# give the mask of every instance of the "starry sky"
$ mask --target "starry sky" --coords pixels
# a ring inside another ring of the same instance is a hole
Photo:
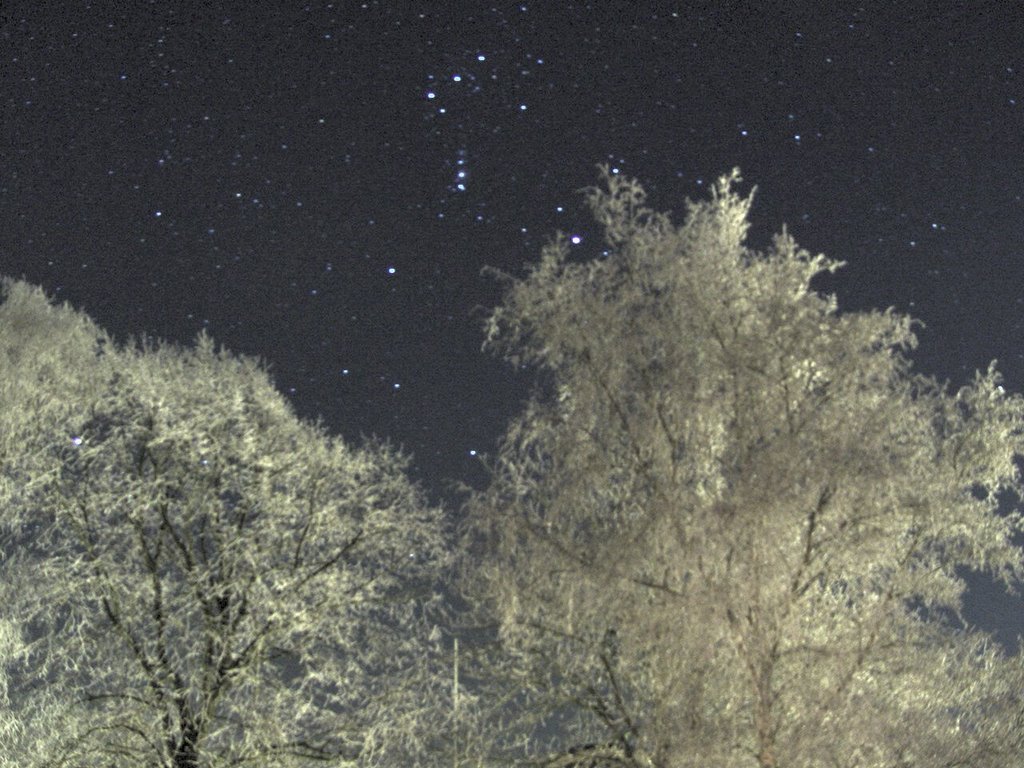
[[[480,461],[529,392],[532,377],[480,352],[482,318],[501,298],[501,284],[480,272],[486,265],[519,275],[557,228],[574,238],[580,258],[599,254],[603,245],[577,191],[597,181],[598,162],[641,180],[655,209],[682,211],[685,198],[702,198],[713,180],[737,165],[756,194],[750,243],[763,248],[784,222],[802,247],[849,263],[821,288],[838,293],[841,310],[895,307],[922,320],[917,368],[958,384],[997,357],[1009,390],[1024,391],[1024,59],[1024,25],[1015,4],[993,2],[793,3],[764,12],[762,3],[573,3],[220,2],[52,3],[6,0],[0,7],[0,274],[25,278],[84,311],[120,338],[140,333],[188,344],[202,328],[235,352],[261,356],[299,413],[352,440],[371,433],[401,445],[413,455],[413,473],[437,499],[449,496],[452,482],[481,483]],[[975,620],[1011,636],[1024,631],[1023,610],[979,588],[971,600]]]

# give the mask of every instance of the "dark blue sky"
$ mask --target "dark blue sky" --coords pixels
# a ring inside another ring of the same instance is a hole
[[[993,2],[848,5],[809,3],[764,13],[738,3],[656,3],[449,3],[331,3],[271,2],[34,3],[15,0],[0,7],[3,115],[0,146],[0,273],[25,278],[79,307],[120,336],[139,332],[188,343],[202,327],[232,350],[264,357],[299,411],[351,438],[373,433],[401,444],[414,455],[417,475],[437,494],[448,481],[478,482],[484,476],[471,452],[489,451],[532,381],[480,352],[482,311],[500,300],[500,286],[480,272],[487,265],[518,273],[556,228],[581,236],[580,255],[597,253],[601,245],[575,191],[597,180],[596,163],[607,162],[645,183],[654,207],[679,211],[734,165],[757,190],[751,241],[759,247],[785,222],[801,245],[850,264],[829,285],[845,310],[894,306],[923,320],[918,368],[956,382],[998,357],[1009,390],[1024,390],[1021,289],[1024,284],[1024,28],[1014,4]],[[1017,604],[988,604],[986,594],[973,603],[985,623],[1015,633],[1021,625]]]

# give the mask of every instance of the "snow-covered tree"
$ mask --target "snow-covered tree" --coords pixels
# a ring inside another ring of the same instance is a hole
[[[3,659],[11,681],[12,710],[1,732],[3,759],[18,766],[209,768],[224,766],[415,765],[433,762],[450,704],[449,660],[440,658],[432,611],[438,604],[437,584],[448,557],[442,517],[407,479],[402,456],[373,441],[357,449],[298,418],[256,361],[219,351],[205,334],[190,348],[141,343],[118,347],[86,317],[68,307],[52,306],[40,291],[8,281],[0,311],[0,458],[4,612],[26,645]]]
[[[504,654],[491,662],[495,681],[520,697],[508,716],[524,739],[518,758],[545,765],[770,767],[1001,766],[1020,759],[1021,668],[982,633],[958,621],[966,571],[985,571],[1009,587],[1022,576],[1020,516],[999,501],[1020,490],[1014,459],[1021,452],[1024,400],[1003,390],[994,367],[956,391],[914,372],[906,354],[915,344],[911,320],[893,311],[844,313],[810,286],[813,278],[842,264],[801,250],[784,231],[763,254],[746,246],[750,202],[734,191],[738,173],[719,179],[709,200],[690,204],[682,226],[647,208],[640,185],[604,170],[604,186],[590,191],[589,204],[607,236],[608,256],[584,262],[571,259],[565,238],[557,238],[523,279],[513,279],[489,321],[487,343],[513,363],[540,369],[539,391],[511,425],[493,467],[492,483],[470,499],[464,587],[494,617]]]

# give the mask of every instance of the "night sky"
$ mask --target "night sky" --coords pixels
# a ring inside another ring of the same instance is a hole
[[[501,283],[480,272],[486,265],[519,275],[557,228],[577,238],[580,257],[599,254],[603,245],[577,191],[596,182],[598,162],[641,180],[655,209],[682,212],[685,198],[702,198],[715,178],[739,165],[745,192],[757,185],[750,243],[763,248],[784,223],[802,247],[849,263],[827,286],[845,310],[894,307],[922,320],[917,368],[958,384],[997,357],[1009,390],[1024,391],[1024,139],[1024,16],[1015,3],[744,4],[740,3],[389,3],[214,2],[52,3],[6,0],[0,7],[2,138],[0,145],[0,274],[23,278],[81,309],[120,338],[140,333],[188,344],[202,328],[232,351],[261,356],[298,412],[353,440],[371,433],[401,445],[413,455],[414,473],[436,498],[449,497],[451,482],[481,483],[480,461],[529,392],[532,377],[480,352],[482,319],[501,298]],[[1019,604],[996,601],[983,589],[972,600],[973,619],[1011,636],[1024,631]]]

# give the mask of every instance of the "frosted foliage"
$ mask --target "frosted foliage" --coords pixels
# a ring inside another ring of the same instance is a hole
[[[4,445],[5,493],[3,500],[5,615],[21,622],[27,646],[4,656],[16,709],[4,728],[0,764],[79,767],[362,766],[423,764],[437,746],[438,713],[447,706],[450,684],[430,635],[437,581],[447,558],[439,511],[428,506],[404,475],[404,459],[376,443],[358,450],[297,419],[256,362],[217,351],[205,335],[190,349],[147,345],[94,354],[94,329],[69,310],[50,308],[43,297],[15,285],[0,309],[0,338],[8,351],[2,382],[4,430],[11,424],[25,443]],[[44,338],[19,326],[20,301],[48,318],[64,313],[44,334],[67,357],[49,355]],[[34,411],[13,403],[42,403]]]
[[[1018,743],[1020,665],[990,647],[982,634],[942,622],[959,611],[965,569],[986,570],[1009,585],[1021,577],[1021,553],[1010,541],[1022,526],[1018,514],[997,510],[997,495],[1019,490],[1013,457],[1021,451],[1022,398],[1004,393],[994,367],[955,393],[913,372],[905,355],[915,344],[909,319],[894,312],[838,313],[835,300],[811,290],[811,279],[842,264],[801,250],[784,231],[764,254],[745,246],[750,202],[733,191],[738,174],[719,179],[708,201],[689,204],[682,226],[646,209],[639,185],[605,171],[603,188],[590,191],[589,204],[607,232],[610,256],[582,263],[571,261],[565,239],[554,239],[525,279],[510,280],[504,301],[489,319],[487,345],[513,361],[545,370],[545,386],[508,430],[489,489],[472,497],[468,538],[483,566],[466,565],[465,589],[490,607],[506,655],[494,664],[510,687],[525,691],[517,728],[533,737],[525,751],[536,758],[583,743],[597,766],[872,766],[1003,765]]]
[[[4,299],[0,307],[0,402],[4,405],[3,428],[0,432],[0,459],[6,470],[0,474],[0,490],[9,494],[23,491],[38,478],[34,463],[45,451],[45,439],[39,425],[46,424],[51,430],[63,424],[71,403],[95,396],[96,389],[109,374],[109,358],[105,353],[110,343],[110,337],[90,321],[67,306],[52,306],[39,288],[6,279],[1,283]],[[17,471],[13,471],[16,456]]]

